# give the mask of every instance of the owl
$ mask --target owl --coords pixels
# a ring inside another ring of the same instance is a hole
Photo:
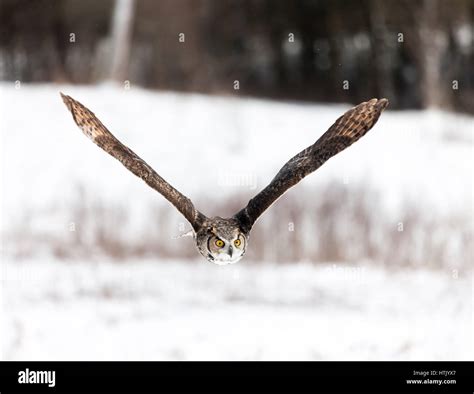
[[[230,218],[208,217],[197,209],[190,199],[173,187],[133,151],[119,141],[90,110],[74,99],[61,93],[61,97],[72,115],[74,121],[85,135],[106,152],[122,163],[124,167],[143,180],[176,207],[192,226],[191,232],[195,241],[197,249],[204,258],[213,263],[220,265],[236,263],[243,257],[248,246],[250,232],[257,219],[279,198],[290,188],[321,166],[329,159],[349,146],[367,133],[375,124],[388,103],[387,99],[372,99],[356,106],[346,112],[312,145],[298,153],[284,165],[268,185],[249,201],[247,205]]]

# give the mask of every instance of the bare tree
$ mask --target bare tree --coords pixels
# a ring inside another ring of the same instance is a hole
[[[122,81],[127,79],[133,27],[134,16],[135,0],[116,0],[114,8],[111,34],[112,48],[112,53],[110,79],[117,81]]]
[[[393,81],[393,72],[391,68],[392,54],[387,42],[389,35],[387,28],[387,14],[386,3],[375,0],[370,0],[367,7],[369,14],[368,28],[371,34],[371,49],[374,62],[373,64],[376,77],[375,81],[377,90],[376,94],[381,96],[388,97],[392,105],[396,103],[397,98]]]
[[[449,106],[448,99],[446,92],[448,82],[443,80],[441,69],[442,58],[446,54],[446,50],[448,45],[447,34],[441,22],[441,16],[442,10],[440,0],[429,1],[425,0],[421,3],[417,13],[418,19],[418,36],[419,44],[415,51],[418,55],[419,68],[421,72],[421,79],[420,83],[422,103],[423,107],[444,107]]]

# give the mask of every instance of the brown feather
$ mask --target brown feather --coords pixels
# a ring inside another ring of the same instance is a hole
[[[243,230],[248,233],[259,216],[290,188],[296,184],[306,176],[316,170],[330,158],[348,147],[368,132],[376,123],[381,113],[388,104],[388,99],[374,99],[364,102],[349,110],[343,115],[312,145],[300,152],[286,163],[267,187],[249,201],[248,205],[233,216],[239,221]]]
[[[129,170],[134,174],[146,182],[150,186],[161,194],[178,209],[191,224],[196,232],[199,230],[206,217],[195,208],[191,200],[174,188],[159,175],[144,161],[130,149],[121,143],[101,122],[90,110],[77,101],[68,96],[61,93],[61,97],[72,115],[75,122],[86,136],[92,140],[97,145],[119,161]]]

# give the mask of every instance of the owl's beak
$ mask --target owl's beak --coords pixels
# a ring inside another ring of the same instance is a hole
[[[231,246],[229,246],[229,248],[228,252],[230,256],[231,258],[233,254],[233,247]]]

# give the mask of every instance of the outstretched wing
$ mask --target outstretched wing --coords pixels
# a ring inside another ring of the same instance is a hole
[[[336,121],[315,143],[299,153],[286,163],[267,187],[249,201],[248,205],[234,216],[239,222],[245,232],[249,231],[259,216],[272,204],[291,187],[295,185],[306,176],[316,170],[330,158],[345,149],[364,135],[374,126],[383,110],[388,104],[388,99],[374,99],[364,102],[349,110]]]
[[[191,200],[174,188],[159,175],[144,161],[130,149],[124,145],[116,138],[112,134],[90,110],[77,101],[68,96],[61,93],[61,97],[72,115],[75,122],[86,136],[102,149],[118,160],[129,170],[134,174],[142,179],[150,186],[161,194],[178,209],[191,224],[195,231],[199,229],[206,217],[195,208]]]

